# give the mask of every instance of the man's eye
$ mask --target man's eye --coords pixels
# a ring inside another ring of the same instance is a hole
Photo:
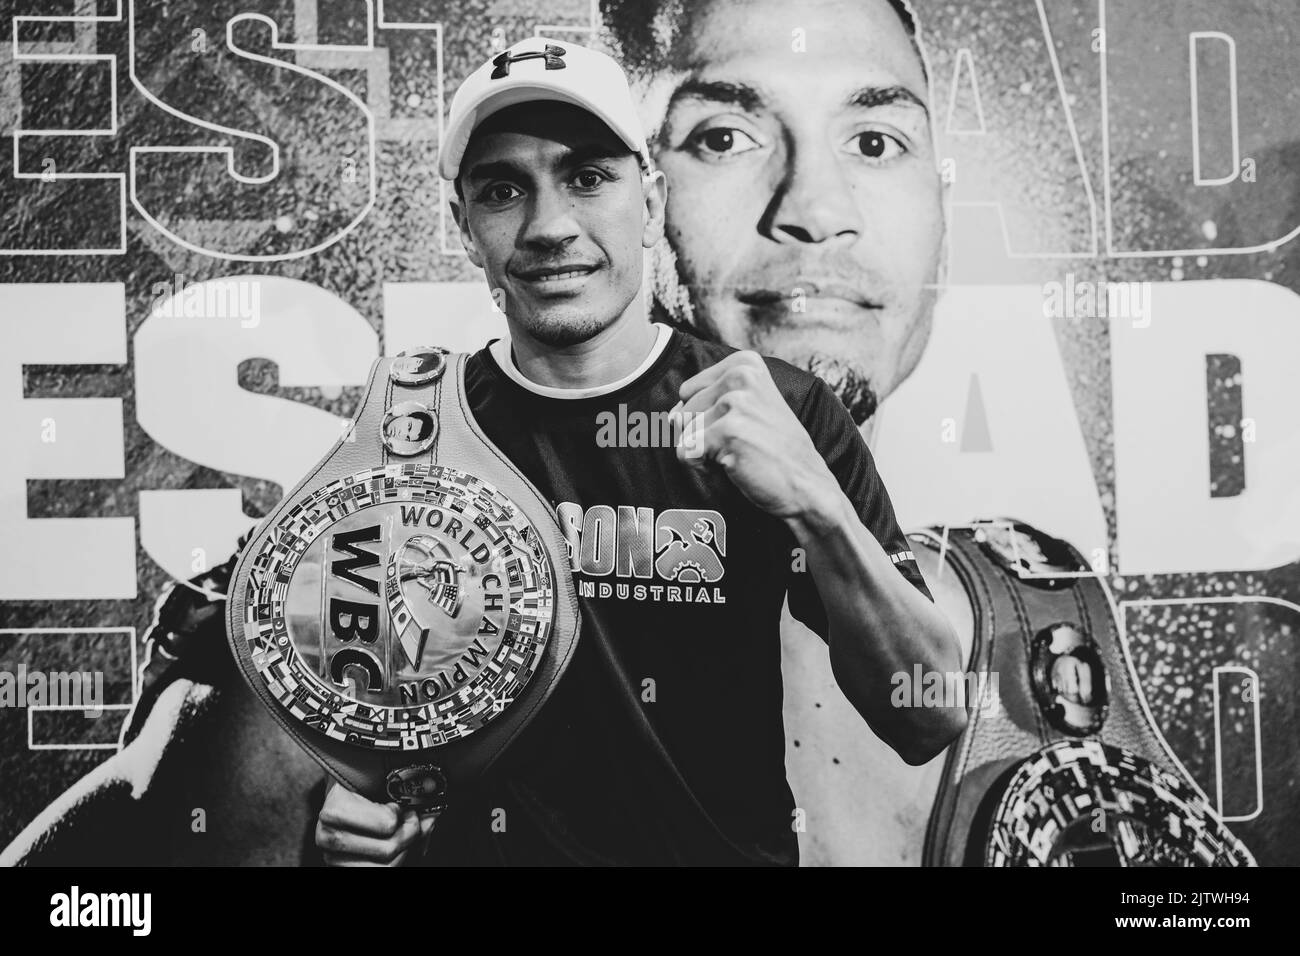
[[[515,186],[505,183],[498,183],[492,185],[486,189],[482,195],[486,201],[502,203],[507,202],[514,198],[513,193],[518,191]]]
[[[607,178],[596,170],[587,169],[579,171],[574,177],[574,181],[582,190],[593,190],[600,186]]]
[[[737,128],[725,127],[715,127],[703,131],[692,137],[690,143],[698,150],[720,156],[734,156],[758,148],[759,144],[748,134]]]
[[[851,141],[851,146],[861,155],[869,159],[881,162],[885,162],[893,159],[905,152],[905,148],[899,140],[888,134],[875,130],[868,130],[854,136]]]

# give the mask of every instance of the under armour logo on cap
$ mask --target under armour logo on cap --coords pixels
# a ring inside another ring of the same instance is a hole
[[[642,166],[648,162],[649,151],[626,76],[618,63],[603,53],[566,40],[534,36],[490,56],[461,83],[454,96],[439,153],[439,171],[446,180],[457,180],[462,160],[475,127],[497,111],[524,102],[554,101],[580,108],[602,120],[637,157]],[[535,62],[515,69],[512,65],[530,60]]]
[[[491,61],[495,67],[489,78],[494,80],[509,76],[511,63],[524,60],[538,58],[545,59],[545,70],[558,70],[566,67],[563,57],[567,51],[562,47],[548,43],[543,51],[532,51],[513,54],[508,50],[503,52]]]

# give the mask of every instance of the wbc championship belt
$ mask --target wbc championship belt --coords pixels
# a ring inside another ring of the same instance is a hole
[[[483,773],[519,734],[562,676],[578,640],[579,613],[562,535],[546,500],[482,432],[469,411],[464,384],[465,355],[422,347],[376,361],[352,426],[330,452],[260,525],[240,555],[228,592],[227,635],[243,675],[280,725],[333,776],[369,799],[438,813],[458,787]]]

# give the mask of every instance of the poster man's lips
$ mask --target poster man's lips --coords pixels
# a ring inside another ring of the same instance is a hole
[[[880,308],[879,304],[871,300],[857,287],[835,280],[804,276],[799,276],[792,279],[786,288],[741,288],[737,293],[737,298],[743,303],[753,305],[768,305],[779,302],[793,300],[797,291],[806,299],[840,299],[863,308]]]

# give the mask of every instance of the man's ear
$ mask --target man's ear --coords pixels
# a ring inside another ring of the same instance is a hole
[[[479,268],[483,268],[482,262],[469,229],[468,218],[464,208],[463,200],[458,202],[455,198],[449,201],[450,210],[458,228],[461,240],[470,261]]]
[[[653,248],[665,235],[665,218],[667,191],[667,181],[664,173],[657,169],[642,175],[642,185],[646,216],[643,231],[643,248]]]

